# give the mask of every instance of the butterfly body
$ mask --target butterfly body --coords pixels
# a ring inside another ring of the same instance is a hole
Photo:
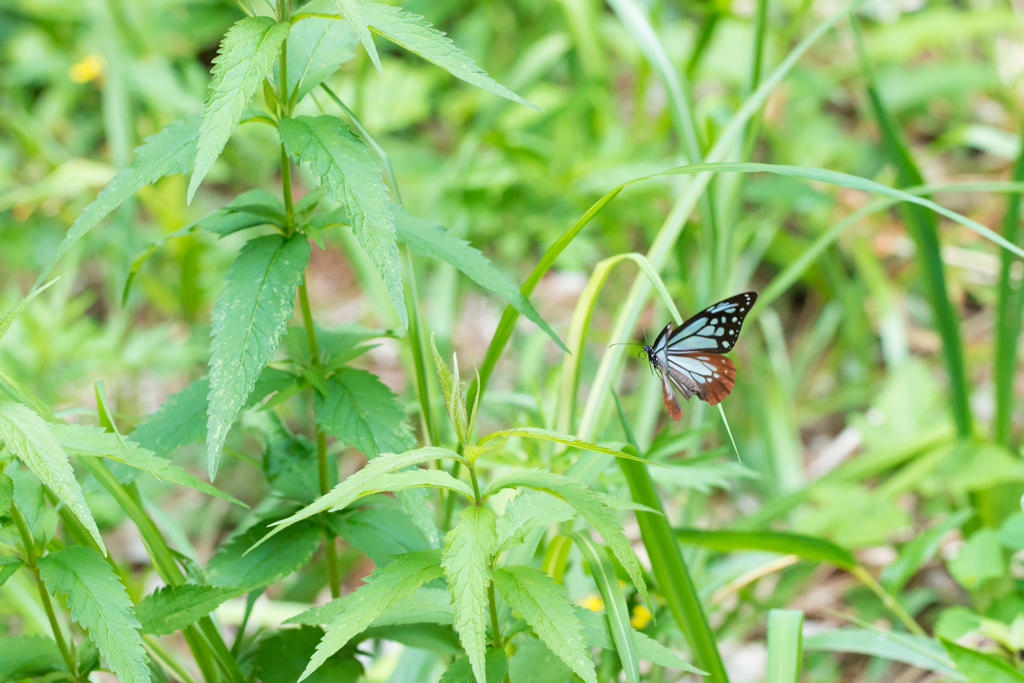
[[[671,323],[667,324],[652,344],[644,345],[643,351],[652,367],[662,378],[665,405],[671,417],[678,422],[683,414],[677,397],[680,393],[687,402],[694,395],[712,405],[720,403],[731,391],[735,383],[736,373],[734,363],[723,355],[732,350],[738,338],[743,321],[757,299],[757,292],[746,292],[714,304],[694,316],[678,327]]]

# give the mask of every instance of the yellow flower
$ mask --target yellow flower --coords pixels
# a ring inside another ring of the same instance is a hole
[[[581,605],[590,611],[599,612],[604,610],[604,603],[599,594],[595,593],[586,597],[581,601]]]
[[[632,616],[630,620],[631,625],[634,629],[641,630],[652,621],[652,615],[645,606],[639,604],[634,607]]]
[[[93,80],[102,74],[105,67],[105,63],[102,57],[98,54],[93,53],[87,56],[69,68],[69,76],[72,81],[76,83],[85,83]]]

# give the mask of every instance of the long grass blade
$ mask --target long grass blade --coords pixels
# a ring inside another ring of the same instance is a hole
[[[768,625],[768,661],[766,683],[799,683],[800,672],[802,663],[802,628],[804,617],[803,610],[793,610],[773,609],[769,612]]]

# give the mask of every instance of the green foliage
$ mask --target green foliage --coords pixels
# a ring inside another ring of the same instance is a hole
[[[496,544],[496,520],[494,514],[485,507],[471,505],[463,509],[461,522],[447,534],[441,562],[450,589],[455,610],[455,625],[478,683],[486,683],[486,639],[488,600],[488,588],[491,582],[491,562]]]
[[[0,473],[0,516],[6,516],[10,513],[12,499],[14,494],[13,483],[12,479],[7,475]]]
[[[485,683],[501,683],[505,678],[508,672],[508,660],[504,650],[492,650],[487,653],[485,661],[486,672]],[[476,683],[476,678],[468,656],[463,656],[454,661],[441,677],[440,683]]]
[[[803,658],[802,645],[803,612],[799,610],[771,610],[768,619],[768,656],[767,679],[768,683],[799,683]]]
[[[457,356],[453,354],[451,370],[441,357],[437,349],[433,335],[431,335],[431,346],[435,367],[441,387],[444,402],[452,428],[460,444],[467,445],[471,439],[470,420],[462,390],[462,385],[460,380]]]
[[[225,601],[244,592],[236,588],[187,584],[179,586],[165,586],[147,596],[135,606],[135,615],[141,625],[141,632],[156,635],[166,635],[185,628],[207,615]]]
[[[361,10],[361,4],[359,0],[334,0],[335,4],[347,22],[356,34],[378,72],[382,72],[381,63],[371,36]]]
[[[60,443],[50,430],[46,422],[28,407],[14,402],[0,401],[0,437],[14,453],[39,479],[50,490],[60,499],[85,527],[92,538],[105,554],[106,550],[101,536],[75,477],[70,462]]]
[[[281,140],[287,152],[310,164],[310,168],[319,179],[331,200],[343,204],[350,218],[355,235],[377,269],[385,285],[403,327],[408,327],[408,316],[404,297],[393,216],[390,211],[386,187],[381,178],[379,168],[371,161],[368,149],[343,122],[334,117],[326,116],[314,117],[302,116],[295,118],[283,118],[279,125]]]
[[[57,672],[68,672],[56,643],[52,640],[41,636],[8,636],[0,640],[0,677],[4,680],[13,680],[45,675]]]
[[[571,506],[554,497],[532,490],[519,491],[513,500],[507,505],[497,525],[497,534],[498,538],[496,555],[522,544],[530,532],[537,528],[545,528],[552,524],[574,519],[575,513]]]
[[[352,368],[343,368],[326,381],[326,395],[318,393],[314,399],[314,408],[318,424],[328,433],[360,450],[369,457],[376,457],[383,453],[403,453],[416,445],[406,422],[406,412],[392,392],[372,373]]]
[[[133,612],[132,605],[125,588],[100,554],[91,548],[84,546],[70,546],[60,551],[50,553],[39,560],[39,575],[51,594],[64,596],[73,619],[86,629],[110,668],[123,681],[149,683],[150,673],[147,665],[148,657],[138,630],[140,626]]]
[[[269,73],[289,32],[290,23],[279,24],[269,17],[247,17],[233,24],[222,41],[216,57],[198,138],[195,166],[189,184],[187,200],[190,204],[197,189],[223,149],[265,76]]]
[[[1024,674],[1003,660],[991,655],[975,651],[944,639],[942,643],[950,657],[956,665],[957,669],[965,675],[970,683],[1019,683],[1024,680]]]
[[[540,570],[527,566],[508,566],[494,570],[494,586],[512,609],[521,615],[553,653],[557,656],[587,683],[596,683],[597,679],[593,664],[587,652],[583,635],[583,629],[570,601],[565,596],[562,587]]]
[[[213,312],[212,353],[210,364],[210,381],[207,444],[208,467],[211,481],[216,474],[221,453],[228,431],[252,391],[263,368],[273,357],[292,311],[295,288],[301,283],[310,252],[308,241],[301,236],[286,238],[275,234],[251,240],[243,249],[225,277],[226,283]]]
[[[345,63],[355,57],[354,49],[359,40],[354,31],[344,22],[322,17],[310,17],[294,23],[291,28],[287,45],[287,57],[290,99],[296,102],[301,100]],[[280,63],[275,77],[280,78]]]
[[[319,546],[323,533],[316,525],[308,522],[291,527],[264,543],[254,546],[259,539],[265,536],[274,517],[269,520],[262,520],[243,532],[229,539],[210,560],[206,568],[207,579],[212,586],[238,588],[250,590],[269,585],[306,565]]]
[[[13,557],[0,557],[0,587],[19,569],[25,566],[24,562],[17,558]]]
[[[691,665],[657,640],[636,629],[631,629],[630,635],[639,658],[669,668],[703,675],[708,673]],[[587,644],[614,652],[617,647],[612,637],[610,624],[607,615],[594,612],[586,608],[576,607],[576,614],[584,628]]]
[[[265,683],[291,683],[297,680],[316,649],[317,644],[323,636],[323,631],[317,628],[305,627],[298,629],[285,629],[261,639],[253,656],[254,670],[259,679]],[[359,661],[353,657],[351,652],[339,652],[326,660],[317,671],[305,679],[319,683],[357,683],[364,670]]]

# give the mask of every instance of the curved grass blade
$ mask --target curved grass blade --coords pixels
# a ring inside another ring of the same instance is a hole
[[[804,617],[803,610],[794,610],[773,609],[769,611],[768,626],[768,648],[767,683],[799,683],[802,660],[802,629]]]

